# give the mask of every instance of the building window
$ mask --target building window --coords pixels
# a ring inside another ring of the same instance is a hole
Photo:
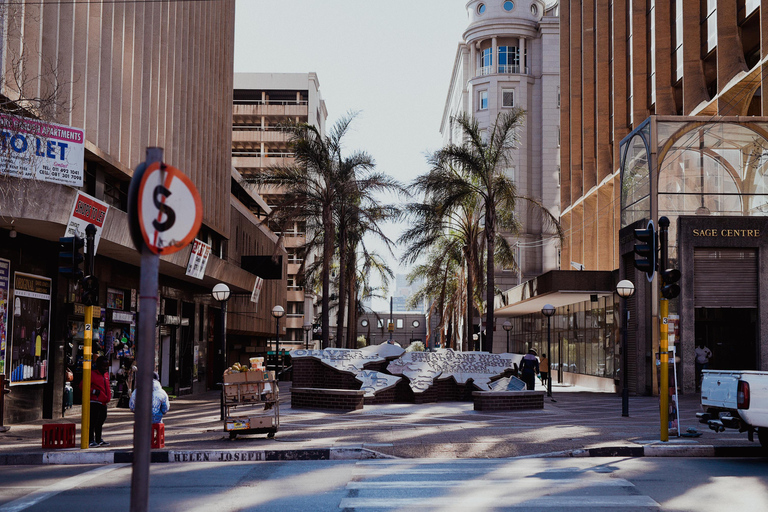
[[[384,319],[378,319],[377,323],[377,327],[379,328],[383,328],[384,326]]]
[[[403,320],[402,318],[398,318],[396,321],[396,326],[398,329],[402,329],[403,327]]]
[[[503,3],[503,7],[505,11],[512,11],[514,8],[514,2],[512,1],[506,1]]]
[[[514,107],[514,89],[502,89],[502,107]]]
[[[557,108],[560,108],[561,104],[561,93],[559,85],[557,88]]]
[[[480,3],[477,9],[478,14],[484,14],[486,8],[485,4]]]
[[[481,51],[481,66],[480,75],[487,75],[492,73],[492,48],[487,48]]]
[[[368,320],[365,319],[361,321],[362,328],[363,327],[367,327],[369,324]]]
[[[415,328],[419,327],[420,324],[418,320],[415,320],[412,322],[412,326]]]
[[[520,64],[518,47],[513,46],[500,46],[498,50],[499,73],[509,73],[507,74],[516,73],[514,74],[520,73]]]
[[[487,110],[488,108],[488,91],[486,90],[484,91],[480,91],[479,94],[479,110]]]
[[[535,16],[538,16],[538,5],[534,3],[535,4],[532,4],[530,9],[532,14]]]

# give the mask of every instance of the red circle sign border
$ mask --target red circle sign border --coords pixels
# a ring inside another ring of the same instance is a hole
[[[182,249],[191,243],[199,230],[202,223],[202,202],[198,190],[192,181],[181,170],[161,162],[155,162],[148,167],[143,174],[138,195],[138,201],[143,196],[144,188],[148,180],[148,177],[163,166],[165,172],[182,181],[190,191],[195,203],[195,219],[193,225],[193,229],[177,244],[171,245],[158,249],[150,243],[148,234],[145,229],[143,219],[143,213],[140,208],[138,209],[139,215],[139,224],[145,245],[154,253],[160,255],[172,254]]]

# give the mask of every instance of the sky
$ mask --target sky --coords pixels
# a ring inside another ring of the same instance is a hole
[[[345,141],[346,151],[363,150],[373,156],[379,171],[387,173],[405,184],[427,171],[426,155],[440,148],[443,142],[439,130],[457,48],[468,22],[465,0],[237,0],[236,15],[234,72],[317,73],[323,98],[328,111],[327,129],[350,110],[359,112]],[[395,256],[387,258],[395,273],[406,273],[409,269],[399,264],[400,250],[395,250]],[[389,226],[390,238],[397,239],[403,225]],[[374,310],[389,309],[387,302],[374,302]]]

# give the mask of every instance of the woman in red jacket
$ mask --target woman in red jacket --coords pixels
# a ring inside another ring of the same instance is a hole
[[[109,360],[106,356],[101,356],[96,359],[95,369],[92,373],[91,378],[90,407],[90,447],[109,446],[109,443],[102,439],[102,428],[107,416],[107,405],[112,398],[109,377]]]

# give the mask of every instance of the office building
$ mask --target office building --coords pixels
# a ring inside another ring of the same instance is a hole
[[[272,166],[291,166],[295,160],[289,146],[290,136],[287,126],[291,123],[308,123],[324,134],[327,115],[326,107],[319,90],[320,86],[316,73],[236,73],[234,79],[233,131],[232,136],[232,164],[244,179]],[[303,270],[313,263],[317,255],[311,252],[307,255],[304,248],[307,238],[307,222],[297,218],[290,226],[280,233],[287,255],[287,308],[281,344],[287,349],[303,347],[306,334],[303,326],[314,324],[316,295],[303,285]],[[262,197],[267,207],[253,203],[252,210],[258,215],[262,215],[278,203],[284,191],[275,186],[257,187],[251,184],[242,183],[249,191]]]

